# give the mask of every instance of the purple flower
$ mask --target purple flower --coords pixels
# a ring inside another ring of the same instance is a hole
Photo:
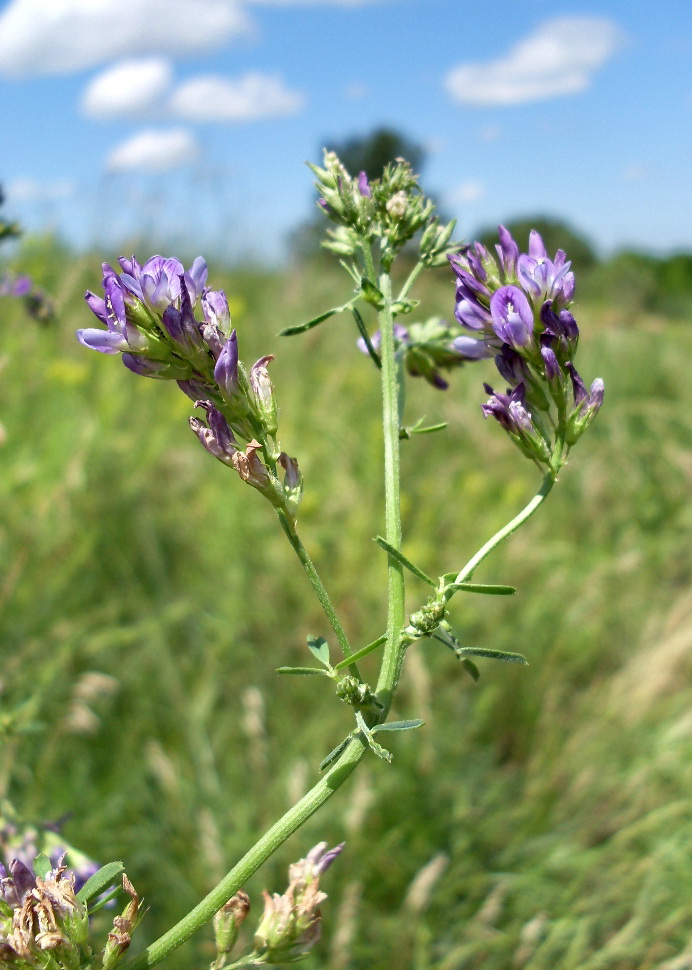
[[[593,421],[603,403],[604,395],[604,383],[601,378],[596,378],[592,383],[588,393],[580,376],[572,363],[568,362],[567,366],[572,382],[573,394],[575,407],[569,417],[567,425],[566,441],[570,446],[580,437]]]
[[[491,356],[492,352],[488,347],[485,341],[467,336],[463,335],[455,338],[452,343],[453,350],[457,353],[465,360],[472,361],[487,358]]]
[[[214,378],[222,393],[230,402],[238,392],[238,347],[236,330],[234,329],[224,346],[214,368]]]
[[[395,343],[398,345],[410,343],[409,332],[405,326],[394,323],[393,328]],[[381,332],[379,329],[371,336],[371,344],[376,351],[379,351],[381,346]],[[361,336],[357,341],[357,345],[361,352],[368,354],[368,350],[364,340]]]
[[[369,183],[366,171],[360,171],[358,178],[358,188],[361,196],[368,198],[372,198],[372,192]]]
[[[523,358],[507,344],[503,344],[499,354],[495,356],[494,360],[497,370],[510,387],[515,387],[522,382],[525,384],[529,378],[528,366]]]
[[[558,344],[558,352],[563,360],[571,359],[576,351],[579,335],[579,330],[574,316],[567,310],[563,309],[556,314],[553,300],[548,300],[541,306],[540,317],[541,321],[545,328],[545,333],[551,334],[557,338]]]
[[[501,271],[505,282],[515,278],[517,261],[519,254],[519,247],[507,229],[502,224],[498,228],[498,232],[500,243],[496,245],[496,249],[500,262]]]
[[[31,279],[25,275],[15,277],[9,274],[0,275],[0,296],[22,297],[27,295],[31,291],[32,285]]]
[[[532,310],[525,295],[517,286],[507,285],[497,290],[492,296],[490,302],[490,310],[492,318],[492,326],[495,333],[500,339],[515,350],[529,346],[532,340],[534,327],[534,319]]]
[[[217,360],[222,351],[223,345],[229,334],[231,321],[228,303],[224,292],[205,289],[201,299],[201,303],[205,321],[201,329],[202,337]]]
[[[551,457],[550,449],[545,439],[536,425],[526,405],[526,390],[523,383],[519,383],[509,394],[497,393],[488,384],[484,384],[484,388],[491,397],[481,408],[485,417],[493,416],[526,455],[538,463],[549,464]]]
[[[530,234],[529,253],[520,255],[517,262],[517,270],[520,284],[538,308],[546,300],[558,301],[563,308],[572,301],[574,293],[574,275],[570,270],[571,265],[563,251],[558,249],[554,261],[549,260],[542,237],[533,229]]]
[[[124,273],[119,277],[120,285],[130,294],[143,302],[160,314],[170,303],[180,306],[181,288],[181,276],[184,281],[193,305],[197,302],[205,286],[208,272],[206,263],[202,257],[196,257],[189,272],[185,271],[181,262],[175,258],[166,258],[158,255],[151,258],[141,267],[134,257],[130,260],[122,258],[118,261]]]
[[[233,466],[233,459],[238,450],[238,444],[229,425],[219,410],[214,407],[209,401],[197,401],[194,405],[205,410],[207,417],[207,424],[194,416],[189,419],[190,426],[208,452],[225,464]]]

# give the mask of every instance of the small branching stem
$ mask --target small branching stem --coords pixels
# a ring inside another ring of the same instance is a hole
[[[284,531],[302,566],[313,588],[346,658],[353,654],[353,650],[324,585],[319,576],[318,572],[289,517],[281,510],[277,510],[278,517]],[[354,676],[359,676],[354,664],[348,667]]]
[[[139,956],[122,964],[120,970],[145,970],[157,964],[191,937],[195,932],[212,919],[215,913],[240,889],[257,869],[329,799],[353,772],[367,749],[366,743],[358,737],[352,737],[336,763],[317,784],[277,821],[215,887],[185,917],[153,943]]]
[[[503,541],[520,528],[535,512],[543,502],[551,490],[556,480],[555,475],[550,471],[545,477],[539,491],[524,508],[506,525],[484,544],[462,569],[453,582],[460,583],[469,581],[478,565]]]

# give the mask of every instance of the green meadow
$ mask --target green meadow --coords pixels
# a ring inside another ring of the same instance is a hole
[[[610,288],[595,281],[575,305],[581,332],[578,367],[587,384],[600,375],[607,385],[604,407],[539,514],[483,564],[474,578],[518,587],[514,597],[458,596],[451,605],[453,629],[463,644],[525,653],[529,667],[479,660],[481,679],[474,684],[450,651],[432,640],[410,647],[394,717],[422,717],[423,729],[391,736],[392,765],[369,756],[346,785],[246,886],[259,916],[262,890],[284,891],[287,866],[317,841],[346,842],[346,850],[324,879],[323,940],[304,964],[308,970],[669,970],[692,968],[692,637],[691,545],[692,409],[689,395],[692,328],[680,307],[652,313],[633,285]],[[27,821],[62,821],[65,838],[100,862],[120,858],[149,909],[132,949],[141,948],[183,915],[316,778],[320,761],[352,728],[352,714],[322,678],[280,677],[275,667],[307,662],[306,635],[329,635],[326,622],[268,503],[202,449],[186,424],[191,404],[174,385],[133,376],[118,361],[77,345],[74,329],[93,325],[82,292],[99,288],[101,255],[75,256],[48,242],[26,242],[22,265],[55,299],[56,319],[48,326],[27,318],[21,301],[0,301],[0,601],[1,609],[0,792]],[[244,362],[273,352],[272,376],[280,403],[280,443],[299,462],[306,482],[299,527],[354,644],[363,646],[384,631],[386,557],[372,540],[383,528],[378,374],[357,348],[351,317],[339,316],[301,337],[277,338],[277,332],[349,297],[348,283],[320,262],[299,271],[211,270],[210,282],[227,290]],[[490,362],[455,371],[447,393],[409,379],[406,423],[448,421],[448,430],[403,442],[404,553],[433,576],[460,567],[540,487],[540,474],[482,414],[483,381],[500,384]],[[418,288],[429,313],[451,314],[455,291],[448,271],[441,270]],[[170,968],[204,968],[214,955],[208,930],[169,959]],[[410,576],[408,595],[412,611],[425,599],[426,589]],[[361,667],[374,678],[378,659],[371,657]]]

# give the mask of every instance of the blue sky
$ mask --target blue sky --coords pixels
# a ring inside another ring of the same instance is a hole
[[[7,212],[33,230],[52,225],[77,245],[113,244],[141,233],[163,246],[187,241],[187,249],[277,255],[286,232],[309,214],[313,195],[305,160],[319,161],[320,146],[387,124],[427,147],[423,182],[459,220],[459,234],[468,238],[479,225],[540,213],[567,218],[605,253],[626,245],[662,252],[692,247],[692,7],[687,0],[663,0],[655,5],[629,0],[559,3],[542,0],[501,0],[474,4],[461,0],[108,0],[12,0],[0,3],[1,181],[8,195]]]

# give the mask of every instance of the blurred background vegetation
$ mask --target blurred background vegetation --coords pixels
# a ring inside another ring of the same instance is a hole
[[[529,223],[576,258],[581,375],[605,379],[606,404],[539,515],[483,565],[476,578],[518,586],[516,598],[457,598],[452,623],[464,644],[522,651],[531,663],[524,669],[485,662],[477,685],[441,645],[421,643],[410,649],[395,716],[425,718],[424,729],[394,738],[392,767],[372,759],[247,885],[258,915],[260,889],[283,890],[287,865],[318,840],[347,841],[347,850],[325,879],[324,936],[307,969],[486,970],[682,970],[692,967],[692,763],[692,606],[690,549],[692,454],[689,361],[692,355],[692,256],[621,252],[604,261],[567,226],[530,220],[514,229],[523,248]],[[305,662],[307,633],[327,635],[326,623],[267,504],[203,451],[187,427],[189,403],[174,385],[138,379],[113,359],[83,350],[73,330],[91,324],[82,292],[99,287],[102,253],[73,254],[54,237],[24,238],[4,268],[27,273],[54,301],[52,324],[30,320],[20,299],[0,301],[0,595],[2,626],[0,791],[28,821],[62,821],[66,838],[99,861],[121,859],[150,909],[138,936],[140,947],[166,929],[203,895],[270,823],[313,783],[320,759],[351,729],[351,714],[320,680],[277,677],[275,666]],[[385,560],[371,540],[382,528],[378,382],[369,359],[356,351],[352,320],[339,316],[301,338],[278,340],[276,332],[348,297],[348,281],[317,255],[280,271],[256,266],[211,267],[210,280],[227,291],[244,361],[275,352],[272,375],[279,396],[282,446],[299,460],[307,484],[299,525],[354,643],[364,645],[383,630]],[[481,362],[455,374],[446,394],[415,380],[408,384],[407,420],[449,421],[447,431],[403,442],[405,553],[431,574],[458,568],[538,488],[538,475],[479,410],[493,365]],[[453,283],[444,268],[420,283],[426,314],[453,312]],[[208,931],[167,961],[174,968],[205,966],[213,955]],[[426,595],[413,580],[408,587],[411,609]]]

